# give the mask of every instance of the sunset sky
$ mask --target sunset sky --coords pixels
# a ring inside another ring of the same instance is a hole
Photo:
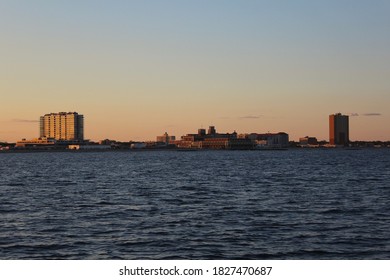
[[[226,0],[126,1],[113,0],[93,1],[0,0],[0,142],[39,137],[39,117],[50,112],[75,111],[85,116],[85,135],[87,139],[152,140],[166,132],[177,137],[189,133],[195,133],[198,128],[214,125],[219,132],[288,132],[292,141],[307,135],[328,140],[328,115],[339,112],[350,115],[350,140],[390,140],[390,1],[372,0],[282,1]]]

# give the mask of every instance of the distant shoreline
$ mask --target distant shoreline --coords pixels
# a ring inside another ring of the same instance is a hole
[[[117,153],[124,152],[128,153],[151,152],[162,152],[160,151],[169,152],[202,152],[221,151],[219,152],[228,151],[243,151],[258,152],[262,152],[279,151],[277,152],[301,150],[305,151],[326,150],[332,151],[336,150],[341,151],[349,151],[372,150],[385,150],[390,149],[390,147],[367,147],[351,148],[347,147],[329,148],[310,148],[292,147],[294,148],[278,149],[215,149],[110,149],[104,150],[100,149],[80,150],[59,149],[47,150],[31,149],[27,150],[13,150],[15,149],[7,150],[1,150],[0,154],[19,153],[98,153],[108,153],[112,152]]]

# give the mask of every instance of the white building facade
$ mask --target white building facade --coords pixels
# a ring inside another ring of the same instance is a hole
[[[40,138],[52,138],[56,140],[75,141],[84,141],[84,116],[79,114],[75,112],[61,112],[59,113],[51,113],[40,117]]]

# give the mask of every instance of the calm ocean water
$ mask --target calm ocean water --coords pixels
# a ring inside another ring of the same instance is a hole
[[[365,150],[214,151],[183,152],[173,151],[72,153],[0,153],[0,259],[390,259],[390,148]]]

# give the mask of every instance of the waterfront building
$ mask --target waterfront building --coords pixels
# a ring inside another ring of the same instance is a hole
[[[23,139],[19,141],[16,142],[15,147],[18,148],[45,148],[54,147],[55,143],[56,145],[56,140],[52,138],[49,138],[43,137],[41,138],[37,138],[29,140]]]
[[[216,134],[216,130],[214,126],[209,126],[208,133],[206,134],[211,135],[215,135]]]
[[[98,145],[107,145],[111,146],[116,144],[117,142],[115,140],[105,139],[104,140],[100,140],[98,143],[100,144]]]
[[[76,144],[78,145],[68,145],[68,149],[71,150],[108,150],[112,148],[111,145],[82,145]]]
[[[84,116],[79,114],[75,112],[62,112],[58,113],[54,113],[46,114],[40,117],[40,138],[52,138],[56,140],[69,141],[84,141]]]
[[[305,137],[301,137],[299,140],[299,144],[303,147],[312,146],[318,146],[318,141],[316,137],[312,137],[306,136]]]
[[[200,129],[198,129],[198,135],[202,136],[203,138],[206,134],[206,130],[202,128]]]
[[[341,113],[337,113],[329,116],[329,131],[330,145],[347,145],[349,142],[349,116],[343,115]]]
[[[143,149],[147,147],[147,144],[144,142],[135,142],[131,144],[130,147],[132,149]]]
[[[160,136],[157,136],[156,142],[159,142],[167,144],[167,145],[176,140],[176,137],[174,136],[169,136],[167,132],[165,132],[164,135]]]
[[[192,144],[198,142],[191,141],[187,141],[182,139],[180,140],[176,140],[171,143],[176,146],[178,148],[192,148]]]
[[[232,133],[217,133],[217,132],[214,126],[210,126],[206,135],[206,129],[198,129],[198,134],[188,134],[181,137],[181,140],[170,142],[179,148],[204,149],[253,149],[254,146],[252,141],[249,139],[238,139],[235,131]]]
[[[255,143],[258,147],[273,148],[285,148],[289,147],[289,136],[287,133],[283,132],[278,132],[280,133],[264,133],[260,134],[258,133],[242,134],[241,133],[240,138],[244,138],[249,139],[255,142]]]
[[[226,138],[207,138],[203,141],[199,141],[199,148],[204,149],[222,149],[241,150],[246,150],[253,149],[254,147],[254,143],[250,139],[246,139],[228,138],[224,137]]]

